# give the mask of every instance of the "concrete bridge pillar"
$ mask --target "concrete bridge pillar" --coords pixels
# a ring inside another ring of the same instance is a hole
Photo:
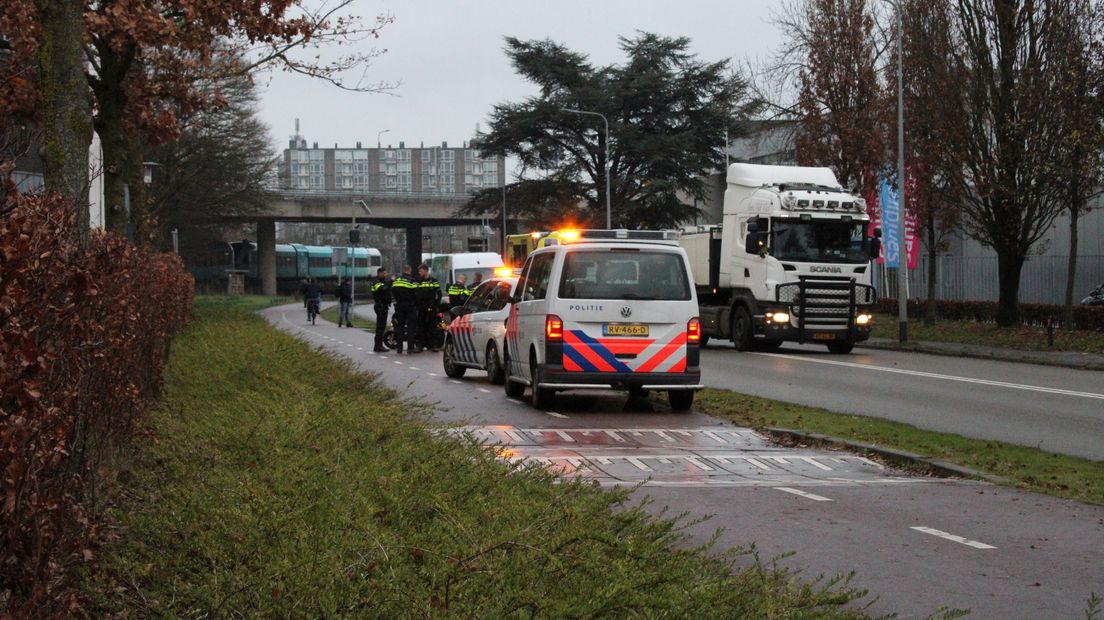
[[[276,282],[275,225],[275,220],[258,220],[257,225],[257,251],[258,273],[261,283],[261,291],[264,296],[275,296],[277,292]]]
[[[414,270],[414,275],[417,275],[417,266],[421,263],[422,245],[422,227],[419,225],[408,225],[406,228],[406,261]]]

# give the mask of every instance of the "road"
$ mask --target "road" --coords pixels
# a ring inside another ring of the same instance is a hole
[[[331,324],[305,325],[300,307],[285,306],[264,311],[274,325],[321,347],[344,354],[405,395],[433,403],[438,422],[460,426],[485,442],[505,446],[507,458],[530,458],[566,475],[582,475],[607,485],[645,483],[636,494],[653,498],[652,510],[712,517],[688,530],[692,543],[703,543],[719,529],[721,548],[753,545],[766,560],[794,551],[781,564],[801,571],[804,578],[855,570],[853,585],[869,589],[877,598],[870,611],[922,618],[945,606],[970,609],[979,618],[1079,617],[1091,592],[1104,592],[1104,508],[975,482],[911,477],[847,453],[777,447],[751,431],[699,413],[676,414],[650,401],[628,403],[623,396],[599,392],[558,394],[553,411],[539,411],[510,398],[475,371],[459,381],[444,377],[438,354],[403,356],[371,353],[372,335],[359,330],[339,329]],[[737,389],[786,390],[789,397],[798,397],[812,386],[792,387],[799,374],[841,368],[856,376],[888,371],[827,365],[811,360],[886,365],[883,358],[823,356],[801,352],[754,356],[709,350],[703,358],[709,379]],[[943,380],[942,391],[959,395],[942,401],[959,410],[973,390],[998,386]],[[814,403],[834,407],[827,395],[839,392],[838,383],[820,383],[825,392]],[[903,354],[894,369],[927,372]],[[954,360],[939,358],[945,365],[939,374],[955,375]],[[1014,376],[986,381],[1018,382]],[[778,371],[787,367],[795,373],[791,378]],[[1033,367],[1016,367],[1028,377]],[[873,388],[880,379],[866,378]],[[736,359],[742,370],[727,364]]]
[[[1104,460],[1104,372],[1019,363],[859,348],[851,355],[830,355],[823,346],[786,344],[776,353],[738,353],[724,343],[713,343],[702,353],[703,380],[707,385],[790,402],[903,422],[927,429],[986,439],[993,439],[1096,460]]]

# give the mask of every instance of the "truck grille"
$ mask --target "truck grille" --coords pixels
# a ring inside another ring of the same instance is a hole
[[[872,305],[877,300],[873,287],[854,283],[852,279],[809,276],[804,276],[797,282],[778,285],[776,290],[777,300],[790,306],[790,311],[799,326],[804,329],[848,329],[856,306]]]

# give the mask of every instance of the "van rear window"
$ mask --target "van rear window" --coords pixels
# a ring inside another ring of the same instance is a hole
[[[559,285],[559,297],[565,299],[623,299],[673,301],[686,301],[692,298],[685,265],[682,256],[676,253],[651,251],[625,252],[578,250],[566,253]]]

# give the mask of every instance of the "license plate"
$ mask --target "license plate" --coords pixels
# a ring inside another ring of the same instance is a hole
[[[813,333],[813,340],[835,340],[835,335],[831,333]]]
[[[605,324],[603,327],[603,335],[608,336],[649,336],[649,326],[636,324]]]

